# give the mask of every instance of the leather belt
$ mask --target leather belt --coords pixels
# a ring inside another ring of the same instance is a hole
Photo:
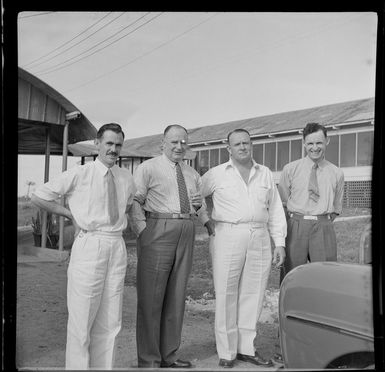
[[[146,212],[145,214],[147,218],[162,219],[191,219],[193,215],[194,214],[186,213],[188,214],[176,213],[164,213],[150,212]]]
[[[330,220],[330,214],[316,215],[305,215],[297,213],[289,212],[288,213],[291,218],[297,219],[312,220]]]

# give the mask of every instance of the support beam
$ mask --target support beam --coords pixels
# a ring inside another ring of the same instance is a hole
[[[49,177],[50,155],[51,132],[51,128],[47,127],[45,131],[46,142],[45,145],[45,162],[44,179],[44,183],[49,181]],[[47,212],[43,210],[41,214],[42,219],[41,224],[41,247],[44,248],[46,247],[47,235]]]
[[[68,132],[69,122],[70,121],[66,120],[65,125],[63,129],[63,144],[62,165],[62,170],[63,172],[68,169],[67,168],[68,143]],[[64,247],[64,217],[60,215],[59,220],[59,251],[62,251]],[[65,198],[63,195],[60,202],[63,207],[65,204]]]

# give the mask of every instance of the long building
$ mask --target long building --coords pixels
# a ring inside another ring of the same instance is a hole
[[[185,160],[201,174],[204,174],[207,170],[219,164],[227,161],[229,157],[226,140],[228,132],[236,128],[244,128],[250,132],[252,141],[253,157],[255,161],[268,167],[273,171],[275,180],[278,184],[281,171],[284,165],[291,161],[304,157],[304,150],[302,144],[302,130],[308,122],[318,122],[327,127],[330,141],[326,151],[326,159],[339,166],[343,170],[345,177],[344,205],[350,207],[371,207],[371,182],[374,133],[374,98],[364,99],[257,117],[188,129],[190,149],[197,154]],[[123,147],[148,152],[153,156],[160,152],[161,133],[156,135],[126,140]],[[123,160],[122,165],[134,171],[137,166],[145,158],[129,158]]]

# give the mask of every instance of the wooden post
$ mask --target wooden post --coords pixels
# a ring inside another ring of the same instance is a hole
[[[49,125],[45,130],[46,134],[45,155],[45,162],[44,179],[44,183],[48,181],[49,180],[49,176],[50,154],[50,141],[51,129]],[[41,247],[44,248],[46,247],[47,235],[47,211],[43,210],[41,212],[42,221],[41,219]]]
[[[63,142],[62,163],[62,171],[63,171],[67,170],[67,166],[68,144],[68,131],[69,121],[67,120],[66,119],[65,124],[63,131]],[[62,251],[64,247],[64,217],[60,215],[59,220],[59,251]],[[65,204],[65,198],[63,195],[60,202],[63,207]]]

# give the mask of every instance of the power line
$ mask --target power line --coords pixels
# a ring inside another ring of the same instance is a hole
[[[97,50],[90,54],[78,59],[73,62],[73,58],[76,58],[84,54],[93,49],[107,40],[115,36],[123,31],[127,28],[131,26],[151,12],[146,13],[146,14],[114,34],[98,43],[74,57],[72,57],[64,61],[45,70],[39,71],[35,73],[37,74],[44,75],[70,66],[97,53],[98,52],[114,44],[120,40],[128,36],[160,16],[162,13],[159,14],[142,24],[137,27],[126,34]],[[67,62],[72,61],[66,65],[62,66]]]
[[[23,66],[23,67],[27,67],[42,59],[43,59],[57,50],[63,47],[83,34],[93,27],[95,26],[113,12],[109,12],[97,21],[91,25],[69,40],[55,48],[46,54],[39,57]],[[60,53],[55,55],[49,59],[38,64],[35,67],[44,63],[72,48],[93,35],[97,32],[104,28],[112,22],[121,16],[119,16],[114,19],[102,27],[100,28],[90,35],[71,47],[65,50]]]
[[[225,68],[229,65],[236,63],[252,56],[278,48],[289,45],[296,41],[317,35],[325,31],[329,32],[333,28],[341,26],[352,21],[356,21],[362,17],[362,15],[357,16],[353,16],[343,22],[329,22],[324,24],[317,28],[314,28],[310,31],[306,33],[301,33],[293,36],[285,37],[274,42],[270,42],[264,46],[255,48],[248,48],[245,53],[238,54],[231,56],[229,56],[221,62],[211,66],[206,66],[203,70],[198,68],[194,71],[190,71],[188,75],[181,78],[175,78],[179,82],[183,79],[190,79],[198,76],[201,77],[205,74],[208,74],[221,68]],[[157,83],[153,81],[146,86],[142,85],[140,91],[145,90]],[[173,86],[175,83],[170,82],[163,86]]]
[[[218,15],[219,14],[215,14],[210,17],[200,22],[183,32],[177,35],[176,37],[172,38],[147,52],[137,57],[118,67],[91,80],[83,84],[77,86],[66,91],[65,93],[67,93],[82,87],[90,84],[123,68],[137,61],[138,60],[143,58],[178,39],[183,36],[205,23],[212,19],[214,17]]]

